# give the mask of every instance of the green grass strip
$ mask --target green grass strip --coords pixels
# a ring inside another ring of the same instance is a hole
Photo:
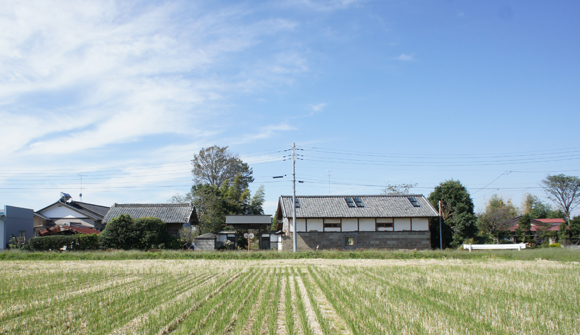
[[[580,262],[580,250],[567,248],[543,248],[541,249],[526,249],[521,251],[513,250],[482,250],[470,252],[463,250],[446,250],[402,251],[370,249],[353,251],[337,250],[308,251],[304,252],[276,251],[277,250],[244,252],[234,251],[193,251],[169,250],[156,252],[138,251],[83,251],[67,252],[53,251],[49,252],[5,251],[0,252],[0,261],[8,261],[25,260],[29,261],[46,260],[56,261],[87,260],[126,260],[167,259],[248,260],[283,259],[428,259],[494,260],[536,260],[541,259],[568,262]]]

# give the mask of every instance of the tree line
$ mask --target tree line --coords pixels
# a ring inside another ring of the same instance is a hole
[[[543,240],[556,237],[559,241],[576,243],[580,242],[580,216],[571,217],[571,213],[580,203],[580,177],[560,175],[548,175],[542,182],[542,186],[548,197],[556,206],[543,202],[536,196],[529,194],[525,195],[521,208],[514,205],[510,199],[504,199],[496,194],[489,199],[484,210],[476,214],[471,196],[465,187],[457,180],[442,181],[427,198],[436,210],[441,202],[442,234],[443,248],[452,247],[458,247],[464,243],[498,243],[509,240],[514,241],[536,243],[536,239]],[[534,235],[531,231],[531,220],[542,218],[561,218],[565,220],[557,232],[549,231],[552,225],[545,224],[540,226]],[[439,220],[433,218],[430,222],[430,228],[432,235],[432,248],[440,248]],[[516,219],[518,228],[513,231],[509,230]]]

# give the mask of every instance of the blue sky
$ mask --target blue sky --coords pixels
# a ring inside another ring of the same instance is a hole
[[[438,183],[451,179],[460,180],[472,194],[478,212],[484,208],[486,200],[495,192],[519,205],[525,192],[545,198],[539,183],[548,174],[580,175],[580,142],[577,134],[580,100],[580,3],[576,1],[430,1],[285,0],[279,1],[112,1],[5,1],[0,9],[0,115],[1,133],[0,204],[39,209],[57,200],[61,191],[72,194],[77,201],[83,179],[83,201],[106,205],[137,202],[166,202],[174,193],[187,193],[192,182],[190,159],[199,149],[213,145],[227,146],[253,167],[256,180],[251,189],[265,186],[267,214],[273,213],[278,196],[291,193],[291,163],[282,159],[294,141],[304,159],[297,162],[298,194],[378,194],[386,184],[418,183],[413,192],[428,195]],[[284,180],[270,177],[287,174]]]

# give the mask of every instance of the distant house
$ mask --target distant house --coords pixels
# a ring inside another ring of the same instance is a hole
[[[277,218],[277,230],[281,230],[284,234],[279,245],[279,250],[292,250],[293,246],[292,238],[293,234],[293,207],[296,207],[297,244],[298,250],[379,248],[400,249],[431,249],[428,219],[438,217],[438,213],[431,205],[423,195],[371,195],[361,196],[347,195],[345,196],[297,196],[294,205],[291,196],[281,196],[278,203]]]
[[[79,228],[88,228],[93,232],[102,231],[105,226],[103,220],[105,214],[109,211],[109,207],[100,205],[76,201],[63,197],[56,202],[35,212],[34,215],[34,231],[36,236],[48,235],[60,232],[61,228],[71,232],[80,232]]]
[[[162,204],[119,204],[115,203],[106,214],[102,222],[106,224],[112,220],[112,219],[124,214],[128,215],[135,219],[145,217],[152,217],[161,219],[162,221],[166,223],[168,232],[172,235],[177,236],[180,229],[185,226],[198,224],[198,220],[194,206],[190,203],[170,204],[166,203]]]
[[[565,223],[566,221],[560,218],[552,219],[544,219],[531,219],[530,221],[531,225],[530,229],[533,237],[537,236],[538,231],[550,232],[551,231],[559,231],[560,225]],[[514,232],[518,229],[519,225],[519,221],[522,216],[519,216],[508,222],[509,231]]]
[[[23,208],[12,206],[5,206],[0,209],[0,250],[8,249],[8,242],[13,237],[20,238],[22,242],[26,242],[28,239],[33,237],[33,229],[34,211],[31,209]]]

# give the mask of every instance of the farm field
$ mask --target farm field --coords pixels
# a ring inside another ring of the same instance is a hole
[[[255,261],[183,260],[73,261],[4,261],[0,270],[0,334],[329,334],[577,334],[580,327],[580,264],[576,262],[477,260],[376,260],[288,259]]]

